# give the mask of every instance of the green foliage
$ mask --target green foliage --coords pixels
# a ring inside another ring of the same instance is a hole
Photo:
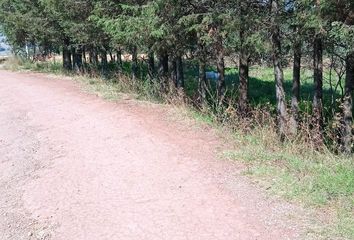
[[[163,31],[155,29],[156,21],[154,8],[154,4],[150,4],[139,6],[118,3],[116,6],[117,11],[113,14],[107,13],[101,4],[95,5],[97,6],[94,13],[90,19],[92,20],[108,34],[112,37],[113,42],[117,45],[122,45],[130,47],[134,46],[138,46],[141,48],[145,47],[145,44],[155,38],[162,35]]]

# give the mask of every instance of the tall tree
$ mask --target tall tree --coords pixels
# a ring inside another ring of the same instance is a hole
[[[239,113],[243,114],[247,113],[249,101],[248,97],[249,75],[249,55],[246,37],[246,32],[248,28],[249,24],[247,24],[250,19],[246,19],[247,11],[250,11],[249,6],[247,2],[241,1],[239,3],[239,17],[240,21],[239,23],[240,27],[239,32],[239,40],[240,44],[239,57],[239,98],[238,103]]]
[[[313,109],[313,118],[312,122],[313,126],[313,137],[315,142],[317,146],[323,145],[323,42],[321,34],[316,34],[314,39],[313,46],[313,58],[314,80],[314,86]]]
[[[345,61],[346,65],[345,93],[343,100],[343,112],[342,143],[342,152],[346,154],[351,154],[353,147],[353,102],[354,80],[354,26],[354,2],[351,6],[350,4],[348,9],[349,9],[345,15],[346,15],[342,29],[341,34],[344,38],[343,42],[347,42],[347,52]]]
[[[296,134],[298,129],[299,121],[299,113],[300,91],[300,81],[301,67],[302,45],[302,41],[300,37],[299,36],[295,36],[293,47],[294,54],[293,59],[293,72],[292,89],[291,110],[290,126],[290,130],[292,134]],[[295,29],[295,34],[299,34],[300,33],[296,30]]]
[[[288,13],[290,16],[290,23],[289,25],[292,31],[292,38],[293,60],[292,88],[291,105],[291,114],[289,124],[290,131],[292,135],[296,135],[298,130],[299,124],[299,113],[300,93],[300,89],[301,85],[300,81],[301,73],[301,64],[302,52],[303,38],[302,34],[303,30],[303,19],[302,13],[303,7],[300,1],[288,1]]]
[[[282,51],[281,52],[280,27],[280,8],[278,0],[271,0],[271,10],[272,22],[271,33],[273,57],[274,73],[275,77],[277,109],[278,126],[278,130],[280,135],[281,140],[285,140],[288,131],[287,127],[288,119],[287,109],[285,97],[284,84],[284,76],[281,57]]]
[[[346,60],[346,69],[345,90],[345,94],[343,100],[343,124],[342,137],[343,147],[342,152],[349,154],[352,152],[353,144],[353,101],[354,79],[354,51],[347,54]]]
[[[323,144],[323,98],[323,40],[324,36],[323,31],[324,33],[322,21],[321,1],[317,0],[314,6],[314,14],[317,19],[319,23],[316,27],[313,36],[313,58],[314,94],[312,106],[313,110],[312,111],[313,138],[315,146],[322,146]]]

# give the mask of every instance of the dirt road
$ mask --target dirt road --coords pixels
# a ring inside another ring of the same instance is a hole
[[[249,183],[247,179],[239,175],[232,164],[217,160],[216,151],[220,142],[211,132],[169,120],[164,107],[127,101],[108,103],[95,96],[83,92],[74,81],[49,77],[39,74],[0,72],[0,239],[59,239],[66,240],[161,239],[172,240],[187,239],[194,240],[221,239],[297,239],[304,229],[294,221],[293,213],[299,211],[290,205],[268,197]]]

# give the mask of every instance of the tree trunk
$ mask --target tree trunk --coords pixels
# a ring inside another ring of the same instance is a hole
[[[72,63],[72,68],[75,72],[76,69],[75,68],[76,54],[76,48],[72,46],[71,45],[71,49]]]
[[[107,75],[108,71],[108,63],[107,52],[105,48],[101,49],[100,50],[100,55],[101,61],[100,70],[102,75],[105,76]]]
[[[348,155],[352,153],[353,143],[353,127],[352,129],[353,123],[353,100],[354,78],[354,52],[352,52],[347,55],[346,60],[346,69],[345,90],[345,94],[343,102],[343,118],[342,123],[343,121],[342,134],[342,152]]]
[[[37,54],[36,51],[36,43],[33,43],[33,60],[34,60]]]
[[[116,58],[117,56],[117,62],[119,71],[122,71],[123,69],[122,53],[122,50],[119,48],[117,51],[116,56],[117,54]]]
[[[245,12],[245,8],[244,4],[240,3],[240,23],[241,23],[239,36],[240,40],[240,46],[239,69],[239,92],[238,109],[240,114],[243,115],[247,114],[248,110],[248,105],[249,101],[248,97],[249,77],[249,57],[245,44],[245,35],[246,29],[244,16]]]
[[[91,47],[89,52],[89,56],[90,60],[89,60],[91,64],[98,65],[99,59],[98,61],[98,57],[97,48],[95,47]]]
[[[298,38],[296,39],[295,40],[294,47],[293,51],[294,51],[293,67],[293,71],[292,92],[291,111],[290,126],[290,130],[293,135],[296,135],[298,130],[299,120],[299,112],[300,90],[300,82],[301,60],[301,50],[302,46],[301,42]]]
[[[198,85],[198,97],[197,101],[203,111],[207,110],[208,105],[207,102],[207,89],[208,87],[206,75],[206,53],[204,44],[200,41],[198,41],[198,62],[199,66]],[[198,38],[200,39],[200,34],[198,34]]]
[[[94,64],[98,65],[99,63],[99,59],[98,48],[97,47],[93,49]]]
[[[239,62],[239,92],[238,109],[241,114],[242,115],[247,114],[248,110],[248,94],[249,74],[249,58],[247,53],[246,52],[242,43],[241,44],[241,48]],[[242,37],[240,40],[242,41]]]
[[[86,50],[86,46],[83,46],[83,52],[82,53],[83,57],[83,61],[84,65],[87,65]]]
[[[29,53],[29,49],[27,41],[25,45],[26,58],[29,59],[30,59]]]
[[[138,57],[137,48],[135,45],[132,49],[132,62],[131,66],[132,76],[133,80],[137,79],[138,73]]]
[[[160,81],[161,87],[165,92],[167,89],[167,85],[168,79],[167,81],[169,69],[169,57],[167,53],[168,52],[163,52],[163,53],[159,55],[158,72],[158,76]]]
[[[73,48],[73,67],[75,71],[80,72],[82,71],[82,50],[80,46],[77,49]]]
[[[167,53],[166,52],[162,54],[159,57],[159,66],[158,73],[160,77],[166,77],[168,74],[169,69],[168,64],[169,57]]]
[[[204,58],[200,58],[202,59],[199,59],[199,70],[198,89],[198,99],[201,106],[202,110],[206,110],[207,108],[207,100],[206,95],[207,91],[207,87],[206,68],[206,64]]]
[[[94,56],[93,49],[91,47],[88,49],[89,53],[89,63],[92,64],[94,63]]]
[[[107,55],[107,51],[103,49],[102,51],[101,49],[101,63],[104,69],[105,67],[106,69],[108,62]]]
[[[173,58],[171,61],[170,70],[171,68],[171,79],[174,84],[174,85],[177,89],[177,63],[176,58]]]
[[[176,61],[176,84],[177,88],[180,89],[184,88],[184,71],[183,60],[181,56],[177,56]]]
[[[217,71],[220,75],[220,76],[217,82],[217,94],[218,104],[221,105],[222,105],[225,97],[226,86],[225,81],[225,72],[224,53],[224,49],[222,35],[221,37],[219,32],[217,38],[216,50],[217,60],[216,58],[217,64]]]
[[[272,6],[271,9],[273,17],[272,25],[272,38],[273,60],[274,69],[276,88],[277,114],[278,129],[281,141],[284,141],[287,134],[287,118],[288,120],[284,86],[284,77],[283,70],[281,62],[281,49],[280,32],[278,20],[278,0],[274,0],[271,2]]]
[[[153,79],[155,76],[155,61],[154,52],[150,51],[148,54],[148,73],[150,78]]]
[[[63,49],[63,66],[64,70],[70,71],[71,69],[72,71],[72,68],[71,53],[69,49],[69,44],[70,44],[68,39],[66,39],[64,40]]]
[[[159,56],[159,60],[158,75],[161,82],[160,83],[163,90],[166,91],[167,89],[167,85],[168,79],[167,81],[169,69],[168,62],[169,64],[169,57],[166,51]]]
[[[312,120],[313,134],[314,145],[318,147],[323,146],[323,102],[322,104],[323,98],[323,52],[322,39],[320,35],[316,35],[314,42],[314,57],[313,61],[314,67],[314,87],[315,85],[314,91]]]
[[[110,62],[113,63],[115,62],[115,58],[111,50],[110,52],[109,50]]]

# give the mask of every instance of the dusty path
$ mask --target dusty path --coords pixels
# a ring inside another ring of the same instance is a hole
[[[288,204],[267,198],[247,182],[243,177],[235,175],[230,164],[215,159],[215,151],[219,141],[210,133],[167,121],[162,107],[143,105],[127,101],[115,104],[105,102],[95,96],[83,93],[75,83],[69,80],[49,78],[39,74],[12,73],[0,70],[0,239],[61,239],[65,240],[136,239],[196,240],[219,239],[297,239],[303,230],[290,215],[299,211]]]

